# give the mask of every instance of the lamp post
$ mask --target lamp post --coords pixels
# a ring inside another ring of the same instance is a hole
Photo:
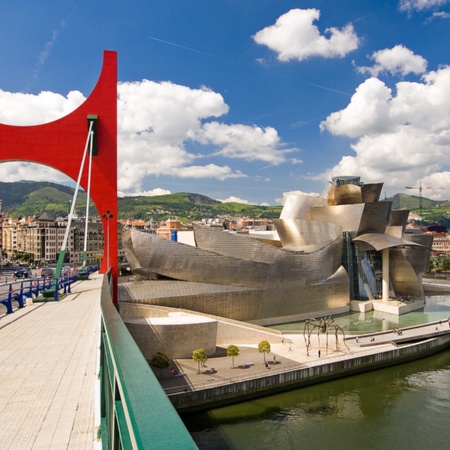
[[[107,221],[107,236],[106,240],[107,250],[107,268],[109,271],[110,265],[110,228],[109,221],[114,217],[108,209],[103,215],[103,219]]]

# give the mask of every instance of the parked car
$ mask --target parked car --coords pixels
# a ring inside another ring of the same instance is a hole
[[[22,268],[21,268],[14,272],[14,276],[17,278],[27,278],[31,277],[31,273],[28,269]]]
[[[41,271],[41,277],[45,278],[49,278],[53,277],[54,273],[54,270],[51,268],[43,268]]]

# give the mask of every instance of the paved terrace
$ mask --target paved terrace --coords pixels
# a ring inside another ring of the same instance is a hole
[[[268,363],[267,368],[264,363],[264,355],[258,352],[257,343],[251,345],[234,342],[218,347],[215,355],[209,358],[199,374],[197,364],[191,359],[177,359],[176,369],[181,373],[174,377],[167,371],[158,377],[167,394],[185,391],[199,390],[263,376],[269,373],[290,371],[323,364],[342,359],[348,359],[395,349],[398,345],[418,339],[434,338],[439,335],[450,335],[450,318],[442,317],[441,321],[401,329],[401,335],[391,330],[361,335],[347,336],[344,345],[341,333],[339,337],[339,349],[336,349],[336,340],[333,332],[329,333],[327,346],[326,335],[322,334],[318,336],[316,331],[311,334],[311,349],[307,353],[305,340],[303,334],[285,334],[285,342],[271,344],[271,351],[265,358]],[[232,367],[232,358],[226,356],[226,347],[231,344],[237,345],[239,349],[239,356],[234,357],[234,367]],[[157,368],[155,373],[159,375]]]
[[[90,276],[90,280],[77,282],[72,285],[71,293],[58,302],[35,303],[8,315],[0,315],[0,449],[18,450],[27,449],[87,449],[100,448],[101,443],[97,441],[97,427],[101,417],[95,417],[97,392],[97,359],[100,342],[100,293],[103,276],[96,273]]]

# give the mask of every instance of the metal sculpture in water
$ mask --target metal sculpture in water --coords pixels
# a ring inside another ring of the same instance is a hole
[[[326,349],[328,349],[328,335],[330,330],[334,332],[336,345],[336,351],[339,351],[340,349],[338,333],[341,332],[343,337],[343,342],[346,347],[349,348],[345,341],[345,333],[342,327],[335,323],[333,318],[331,317],[318,319],[312,318],[306,320],[304,330],[304,337],[308,354],[311,347],[311,334],[317,329],[318,344],[320,348],[320,334],[326,334]]]

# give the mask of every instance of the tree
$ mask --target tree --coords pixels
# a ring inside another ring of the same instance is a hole
[[[237,346],[233,345],[229,345],[227,348],[227,356],[230,357],[231,355],[232,359],[232,366],[234,369],[234,358],[235,356],[239,356],[239,349]]]
[[[261,341],[258,345],[258,350],[259,352],[264,354],[264,364],[266,361],[266,353],[270,353],[271,348],[269,342],[265,340],[263,341]]]
[[[445,271],[449,271],[450,269],[450,258],[444,258],[442,262],[442,270]]]
[[[198,365],[198,373],[200,373],[200,364],[202,364],[206,362],[208,358],[204,349],[198,349],[193,351],[192,358]]]
[[[164,369],[168,368],[170,364],[170,360],[168,356],[165,353],[161,352],[156,352],[152,357],[150,361],[151,366],[159,369],[160,375],[161,377],[161,370]]]

